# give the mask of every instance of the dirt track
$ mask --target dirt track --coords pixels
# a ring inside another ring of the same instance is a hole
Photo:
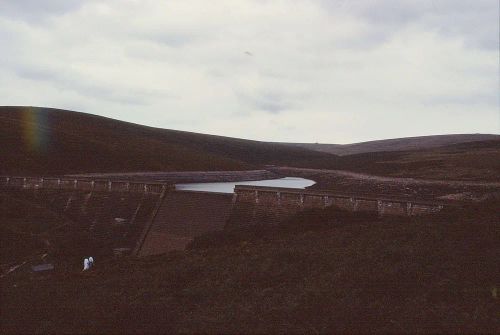
[[[320,173],[329,175],[346,177],[354,179],[368,180],[385,183],[388,182],[392,183],[407,184],[430,185],[462,186],[496,187],[500,187],[500,182],[488,182],[466,181],[457,181],[435,180],[408,178],[386,177],[366,174],[347,171],[339,170],[325,170],[311,169],[289,168],[283,168],[279,171],[296,171],[316,173]]]
[[[245,170],[243,171],[189,171],[167,172],[141,172],[119,173],[98,173],[78,174],[68,175],[69,177],[88,178],[97,178],[121,180],[132,180],[151,181],[173,183],[187,183],[210,182],[226,182],[246,180],[257,180],[277,178],[277,175],[267,170]]]
[[[308,178],[315,180],[317,183],[310,188],[315,189],[322,189],[337,190],[341,192],[371,193],[422,198],[433,198],[445,196],[451,197],[456,196],[464,198],[476,198],[481,197],[487,194],[500,192],[500,183],[496,182],[454,181],[433,180],[406,178],[385,177],[347,171],[337,170],[324,170],[281,167],[272,170],[282,175],[293,176]]]

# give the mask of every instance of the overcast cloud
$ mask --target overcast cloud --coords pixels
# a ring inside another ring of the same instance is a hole
[[[76,110],[153,126],[270,141],[345,143],[374,139],[446,133],[500,133],[499,96],[499,43],[498,0],[201,0],[168,1],[164,0],[0,0],[0,104],[44,106]]]

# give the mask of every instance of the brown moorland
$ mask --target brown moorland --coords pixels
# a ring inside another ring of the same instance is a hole
[[[478,141],[449,145],[436,148],[394,152],[376,152],[345,156],[340,157],[336,169],[394,177],[404,177],[443,180],[496,181],[500,181],[500,138],[496,140]]]
[[[392,177],[395,182],[397,178],[412,178],[428,180],[451,182],[455,181],[476,182],[500,182],[500,139],[495,140],[479,141],[462,143],[433,148],[405,151],[373,152],[341,156],[331,166],[330,170],[339,170],[352,172],[351,176],[356,173],[369,175],[366,178],[376,179],[380,182],[384,182],[383,178],[377,178],[377,176]],[[321,181],[322,187],[333,187],[336,181],[328,181],[329,171],[311,170],[307,172],[304,168],[302,176],[307,177],[314,177]],[[401,179],[400,184],[404,184],[408,182]],[[294,173],[290,169],[286,173]]]
[[[22,269],[0,278],[0,333],[142,333],[152,332],[229,333],[368,333],[499,333],[500,327],[498,316],[499,260],[498,242],[499,200],[491,195],[488,201],[465,203],[434,216],[405,218],[377,218],[330,209],[305,212],[279,226],[255,226],[206,234],[196,239],[187,252],[173,252],[162,256],[120,260],[100,258],[92,272],[80,273],[81,257],[92,249],[92,242],[87,234],[61,215],[22,198],[0,193],[0,227],[2,234],[2,263],[20,262],[47,252],[54,254],[58,265],[53,273],[36,276]],[[426,150],[391,153],[372,153],[340,157],[257,142],[151,128],[79,113],[45,109],[1,108],[0,113],[1,173],[26,174],[48,174],[158,170],[230,170],[256,168],[266,164],[314,168],[319,170],[296,170],[298,174],[317,177],[322,187],[334,188],[346,179],[337,179],[319,169],[347,170],[389,176],[411,176],[434,178],[498,181],[498,140],[459,144]],[[388,189],[437,196],[449,191],[430,186],[407,189],[406,181]],[[341,188],[359,191],[359,184],[368,191],[380,192],[379,183],[361,184],[355,178]],[[42,119],[34,128],[33,113]],[[46,141],[34,143],[33,134]],[[60,231],[51,229],[61,226],[70,228]]]
[[[1,333],[173,333],[332,333],[498,333],[500,329],[498,314],[498,233],[498,199],[486,203],[466,205],[462,208],[448,210],[436,216],[401,219],[382,219],[330,210],[304,213],[281,226],[273,227],[257,226],[243,230],[209,234],[196,240],[189,251],[148,258],[101,261],[93,270],[87,273],[65,269],[48,276],[27,277],[17,273],[2,279],[1,302]]]
[[[287,144],[317,151],[329,153],[343,156],[350,155],[373,152],[402,151],[407,151],[427,149],[457,144],[481,141],[500,140],[500,135],[488,134],[453,134],[449,135],[436,135],[409,137],[371,141],[349,144],[334,144],[312,143],[287,143]]]
[[[149,127],[88,114],[48,108],[30,107],[0,107],[0,146],[1,150],[0,174],[30,174],[37,175],[98,172],[176,171],[237,170],[249,170],[266,164],[287,165],[310,167],[326,167],[336,160],[335,156],[310,150],[263,142]]]
[[[374,148],[375,152],[338,156],[284,144],[264,142],[148,127],[83,113],[36,107],[0,107],[0,146],[1,150],[0,174],[17,174],[47,175],[87,173],[158,171],[209,171],[248,170],[260,168],[270,165],[322,169],[346,170],[384,176],[426,178],[435,179],[500,181],[500,140],[498,135],[455,135],[432,137],[433,141],[426,137],[399,139],[404,145],[395,140],[382,141],[385,145]],[[389,143],[395,143],[395,149],[411,148],[416,150],[380,152],[381,148],[387,150]]]

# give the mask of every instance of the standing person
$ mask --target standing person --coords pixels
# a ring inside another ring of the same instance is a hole
[[[89,259],[89,266],[92,267],[93,267],[94,264],[94,260],[92,256],[90,256]]]
[[[86,258],[84,260],[84,266],[83,271],[85,271],[89,269],[90,267],[89,260],[90,259]]]

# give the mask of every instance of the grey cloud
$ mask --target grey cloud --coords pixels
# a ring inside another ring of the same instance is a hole
[[[274,93],[265,93],[261,94],[251,95],[243,94],[236,94],[240,102],[245,105],[251,110],[256,110],[261,111],[272,114],[278,114],[285,111],[290,109],[293,105],[288,101],[286,101],[285,97],[282,95]]]
[[[196,42],[201,38],[193,32],[189,31],[182,31],[181,29],[172,27],[150,27],[148,30],[143,28],[139,31],[129,31],[128,36],[133,39],[141,41],[154,43],[161,46],[176,47],[181,47],[194,42]]]
[[[422,101],[423,105],[432,106],[446,105],[467,106],[471,107],[476,106],[483,105],[487,105],[493,108],[497,106],[499,101],[499,97],[498,93],[489,93],[478,94],[460,95],[439,95],[428,97],[423,98]],[[479,109],[474,111],[478,114],[481,110]]]
[[[365,32],[357,38],[339,38],[333,41],[332,45],[337,48],[343,48],[355,50],[364,50],[376,48],[385,42],[389,40],[393,32],[389,32],[384,28],[374,26],[370,30]]]
[[[277,114],[288,109],[290,107],[289,106],[279,101],[270,100],[266,99],[260,99],[262,100],[257,99],[255,102],[255,107],[260,110],[268,112],[272,114]]]
[[[37,0],[0,0],[0,16],[12,18],[16,18],[30,22],[38,22],[42,21],[47,17],[61,15],[77,9],[82,6],[85,2],[84,0],[43,0],[45,1]]]
[[[46,84],[54,86],[61,90],[68,90],[96,99],[100,99],[116,103],[143,106],[148,105],[146,95],[142,92],[138,94],[134,92],[127,94],[114,89],[86,81],[84,78],[77,74],[60,71],[59,69],[53,69],[31,66],[32,67],[19,66],[15,73],[20,77],[26,79],[43,82]]]
[[[22,78],[39,81],[51,81],[56,78],[55,77],[55,73],[52,71],[47,70],[49,69],[37,68],[24,68],[20,67],[22,68],[17,69],[17,75]]]
[[[146,38],[154,42],[172,47],[181,47],[193,42],[197,39],[194,35],[179,33],[171,32],[160,32],[149,36]]]
[[[316,0],[332,14],[352,15],[366,21],[374,30],[389,36],[410,24],[422,24],[430,31],[435,31],[441,34],[454,37],[462,37],[469,46],[480,48],[493,49],[498,49],[498,1],[484,0],[417,0],[411,1],[389,0],[368,0],[364,1],[348,0]],[[363,40],[371,41],[371,36],[365,36]]]
[[[425,14],[428,10],[432,9],[431,1],[422,1],[418,2],[414,1],[382,0],[368,0],[364,1],[354,0],[339,0],[335,1],[325,0],[318,0],[321,5],[333,14],[361,16],[373,23],[386,24],[394,24],[407,23],[416,19]]]

